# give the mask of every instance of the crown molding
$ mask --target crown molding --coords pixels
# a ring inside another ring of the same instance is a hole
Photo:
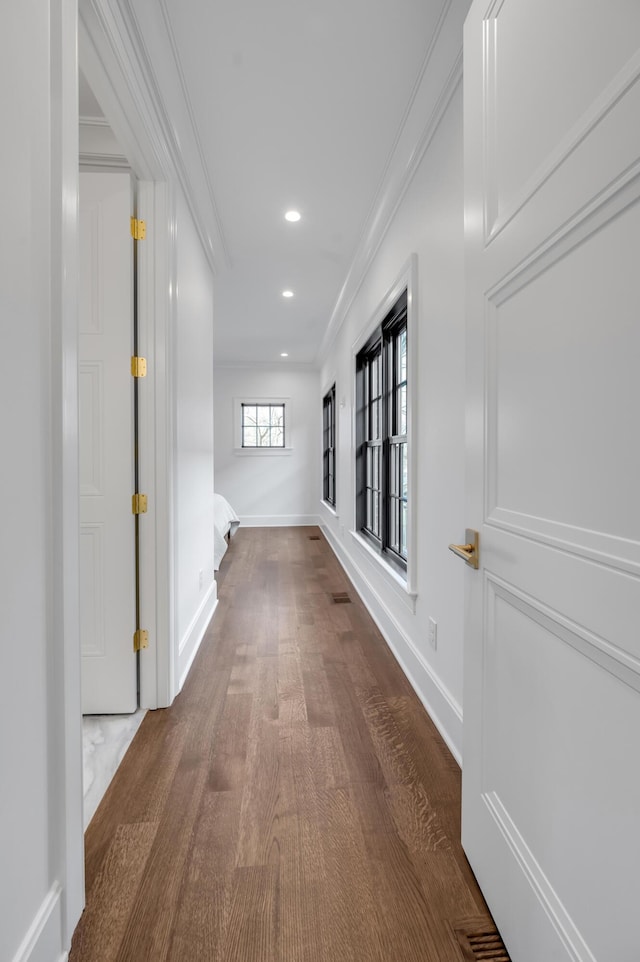
[[[123,170],[130,170],[130,165],[125,156],[119,155],[94,153],[85,151],[79,152],[79,164],[80,168],[93,168]]]
[[[79,120],[79,162],[81,167],[96,169],[131,169],[131,165],[122,150],[106,118],[85,117],[81,116]]]
[[[108,123],[129,159],[133,168],[142,179],[169,179],[171,175],[171,163],[156,115],[154,100],[139,65],[137,53],[130,44],[117,1],[107,0],[79,0],[79,37],[80,63],[95,94],[99,96],[108,118]]]
[[[172,45],[175,41],[173,34],[169,35],[168,24],[163,12],[162,17],[166,38],[172,51],[172,62],[178,74],[179,83],[177,87],[182,95],[184,109],[178,115],[189,117],[189,132],[196,144],[195,150],[191,150],[187,138],[179,137],[175,123],[167,111],[166,101],[158,75],[153,65],[155,61],[152,57],[145,39],[145,31],[129,0],[115,0],[120,8],[125,26],[132,44],[137,51],[150,88],[172,163],[214,274],[218,274],[218,265],[230,266],[226,243],[223,236],[212,193],[209,188],[208,175],[192,116],[191,104],[184,99],[185,89]],[[209,206],[209,217],[202,214]],[[203,180],[205,186],[197,185],[197,180]],[[166,65],[166,60],[162,57],[160,61]],[[204,203],[205,197],[209,204]]]
[[[279,373],[284,373],[288,371],[302,373],[319,373],[319,366],[314,362],[296,362],[289,364],[283,361],[247,363],[248,364],[236,363],[214,362],[214,371],[235,370],[257,370],[265,372],[270,371],[276,371]]]
[[[395,139],[377,191],[363,227],[354,256],[325,331],[316,358],[319,365],[324,362],[361,287],[382,243],[426,153],[451,99],[462,80],[462,40],[464,20],[471,0],[445,0],[433,37],[426,53]]]
[[[79,115],[79,122],[81,126],[90,127],[102,127],[110,129],[110,125],[107,119],[103,116],[97,116],[97,117],[85,115]]]
[[[214,274],[218,274],[218,263],[222,260],[226,265],[226,257],[224,245],[218,235],[218,225],[215,218],[203,218],[204,206],[194,194],[193,183],[185,162],[185,146],[179,142],[174,123],[167,111],[165,98],[144,36],[145,32],[129,0],[113,0],[118,5],[130,44],[136,53],[150,92],[152,100],[172,166],[185,198],[208,260]],[[208,230],[210,226],[214,227],[213,231]]]
[[[79,0],[80,44],[90,62],[82,63],[85,74],[103,106],[109,122],[134,171],[141,179],[162,180],[178,183],[184,195],[208,262],[214,275],[218,272],[218,265],[227,263],[226,248],[220,236],[215,216],[207,211],[208,205],[200,203],[202,191],[196,193],[190,174],[194,165],[187,166],[184,147],[179,143],[177,132],[167,110],[166,104],[141,26],[128,0]]]
[[[171,49],[183,99],[185,103],[200,164],[206,185],[219,239],[224,255],[226,266],[231,268],[232,264],[210,174],[206,160],[191,98],[189,93],[183,68],[166,0],[158,0],[161,11],[165,28]]]

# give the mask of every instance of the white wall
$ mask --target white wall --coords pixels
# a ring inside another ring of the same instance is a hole
[[[459,82],[454,94],[334,340],[321,371],[323,389],[337,376],[338,423],[337,518],[323,506],[322,519],[327,535],[427,707],[459,760],[461,755],[463,624],[463,566],[448,550],[448,543],[464,538],[464,431],[465,365],[464,361],[462,91]],[[354,458],[352,445],[354,369],[352,347],[414,251],[417,255],[418,281],[418,341],[417,426],[417,489],[409,493],[417,512],[416,604],[414,614],[409,600],[349,532],[354,526]],[[437,650],[433,650],[428,641],[428,616],[437,621]]]
[[[4,142],[13,148],[4,151],[0,198],[3,220],[0,249],[0,431],[2,442],[0,497],[3,509],[0,560],[0,778],[0,959],[18,962],[61,959],[82,907],[82,812],[77,569],[78,565],[77,399],[75,218],[77,211],[77,106],[75,48],[76,5],[68,0],[24,0],[5,9],[0,37],[0,95]]]
[[[181,686],[216,604],[216,586],[214,578],[213,534],[213,276],[184,198],[179,193],[177,201],[175,320],[174,334],[175,394],[175,457],[176,633],[179,651],[177,677]]]
[[[245,525],[288,525],[317,523],[321,487],[320,434],[322,411],[318,372],[313,370],[279,368],[216,368],[214,395],[215,427],[215,490],[226,497]],[[291,424],[286,427],[293,447],[288,453],[252,455],[239,452],[234,446],[234,398],[290,398]]]

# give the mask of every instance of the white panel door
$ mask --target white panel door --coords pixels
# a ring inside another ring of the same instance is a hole
[[[127,172],[80,174],[80,314],[79,361],[80,489],[80,558],[82,693],[83,713],[132,713],[137,707],[136,657],[132,649],[135,627],[135,560],[134,521],[131,511],[133,484],[133,390],[130,369],[133,329],[133,258],[129,222],[132,206],[131,178]]]
[[[640,337],[640,4],[635,0],[474,0],[465,28],[465,219],[467,238],[468,396],[468,516],[460,522],[480,532],[480,569],[466,571],[463,804],[463,844],[514,962],[636,962],[640,957],[637,920],[640,897],[640,410],[638,387]]]

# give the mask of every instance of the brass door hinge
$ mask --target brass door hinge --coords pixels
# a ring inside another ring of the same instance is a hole
[[[132,513],[135,515],[142,514],[147,512],[147,495],[137,493],[132,496]]]
[[[149,642],[149,634],[147,630],[139,629],[134,633],[133,640],[133,648],[135,652],[148,648]]]
[[[146,236],[146,222],[143,220],[139,220],[132,216],[130,220],[131,228],[131,235],[136,240],[143,240]]]
[[[131,361],[131,373],[133,377],[138,378],[146,377],[147,372],[147,363],[146,358],[139,356],[132,356]]]

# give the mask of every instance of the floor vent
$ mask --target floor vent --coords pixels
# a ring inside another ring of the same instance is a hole
[[[333,592],[331,596],[334,604],[344,604],[351,603],[351,599],[347,592],[339,592],[335,593]]]
[[[320,540],[320,536],[318,535],[309,535],[309,540],[318,541]]]
[[[490,922],[475,922],[463,923],[454,927],[455,935],[462,951],[462,956],[465,962],[510,962],[510,957],[495,926]]]

